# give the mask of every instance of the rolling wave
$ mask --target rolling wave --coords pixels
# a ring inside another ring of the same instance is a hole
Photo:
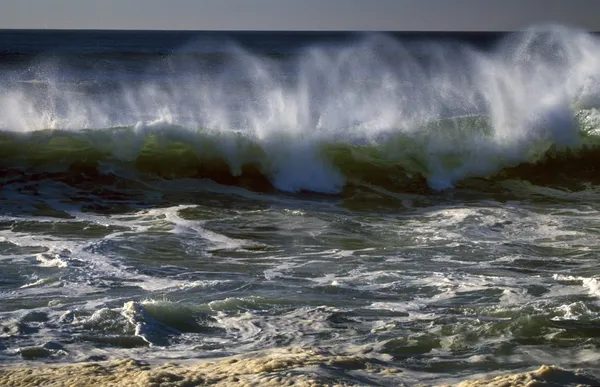
[[[535,184],[573,189],[584,189],[588,184],[600,182],[597,172],[597,161],[600,156],[599,111],[593,109],[576,112],[577,138],[567,147],[548,134],[511,148],[497,146],[489,118],[481,115],[464,116],[429,122],[410,132],[390,131],[371,138],[304,138],[298,135],[281,134],[263,139],[240,132],[193,128],[162,123],[124,127],[78,130],[43,130],[25,133],[0,132],[1,168],[5,185],[15,180],[47,178],[70,182],[97,180],[101,183],[107,175],[144,181],[160,179],[210,179],[221,184],[238,186],[261,192],[285,191],[339,194],[349,187],[374,186],[397,192],[423,192],[468,185],[471,178],[478,178],[491,182],[504,179],[526,180]]]
[[[196,60],[183,49],[151,60],[146,52],[139,58],[115,59],[109,67],[96,66],[76,71],[58,58],[43,58],[21,71],[11,71],[0,87],[0,148],[3,157],[0,163],[6,181],[43,176],[77,181],[82,176],[119,176],[141,180],[191,178],[213,180],[222,184],[240,186],[257,191],[315,192],[338,195],[351,186],[372,185],[399,192],[439,190],[465,185],[470,179],[528,179],[542,185],[578,187],[597,182],[594,167],[597,156],[600,90],[600,41],[592,34],[557,26],[541,26],[510,35],[486,51],[456,42],[403,42],[388,35],[366,35],[342,42],[307,46],[281,56],[255,54],[233,44],[219,45],[218,62]],[[202,56],[216,54],[207,49]]]

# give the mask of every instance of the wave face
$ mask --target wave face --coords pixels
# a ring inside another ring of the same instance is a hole
[[[575,178],[590,179],[585,163],[597,159],[597,110],[600,78],[599,39],[593,35],[561,27],[548,26],[507,35],[486,50],[454,41],[403,41],[387,35],[366,35],[313,45],[301,45],[278,56],[268,52],[254,53],[232,43],[197,41],[172,52],[142,53],[143,60],[121,47],[118,53],[93,52],[77,62],[72,52],[54,56],[44,55],[11,66],[0,89],[0,127],[2,131],[2,168],[41,172],[95,170],[102,175],[125,169],[137,176],[211,178],[219,182],[261,190],[308,191],[336,194],[350,185],[373,184],[396,190],[451,188],[473,177],[519,176],[515,167],[545,170],[559,159],[568,164],[578,161],[584,172]]]

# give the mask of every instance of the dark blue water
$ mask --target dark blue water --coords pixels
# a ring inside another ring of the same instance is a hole
[[[2,78],[10,77],[22,80],[34,80],[38,71],[55,72],[58,67],[63,72],[82,80],[109,80],[117,75],[122,80],[126,77],[139,79],[140,72],[150,77],[162,73],[174,73],[192,70],[181,67],[193,60],[195,66],[193,71],[198,71],[202,67],[212,67],[221,65],[228,59],[232,47],[240,47],[258,55],[276,58],[288,57],[314,45],[326,45],[339,46],[350,42],[366,34],[361,32],[258,32],[172,31],[80,31],[58,30],[0,30],[0,70],[4,73]],[[385,34],[408,44],[418,45],[424,41],[457,42],[484,49],[492,48],[506,33],[438,32],[391,32]]]
[[[262,31],[138,31],[86,30],[82,31],[62,30],[0,30],[0,52],[4,55],[49,53],[100,54],[136,53],[143,54],[169,54],[177,52],[187,45],[192,45],[186,51],[191,52],[206,53],[222,50],[222,42],[234,42],[256,52],[277,54],[290,53],[300,48],[320,43],[343,43],[365,34],[364,32],[304,32],[280,31],[276,32]],[[408,43],[417,43],[425,41],[461,42],[482,48],[489,48],[509,33],[501,32],[385,32],[383,33]],[[206,47],[212,45],[212,50]],[[207,45],[202,46],[201,41]]]

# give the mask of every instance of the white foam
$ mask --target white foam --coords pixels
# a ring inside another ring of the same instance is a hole
[[[177,212],[185,207],[177,207],[139,211],[138,213],[113,216],[97,215],[72,211],[75,219],[36,218],[37,222],[50,224],[62,222],[81,224],[82,228],[90,224],[94,224],[106,227],[119,227],[119,230],[99,238],[88,240],[75,238],[73,239],[43,234],[13,232],[9,230],[0,231],[4,240],[19,246],[33,246],[45,248],[47,252],[34,255],[40,267],[53,267],[67,270],[71,264],[71,260],[74,260],[71,274],[60,281],[61,287],[53,289],[53,292],[73,296],[95,293],[102,290],[101,283],[87,281],[87,277],[92,278],[110,277],[131,282],[142,289],[152,292],[171,289],[212,286],[210,281],[186,281],[169,278],[161,278],[139,273],[135,268],[127,268],[117,260],[103,254],[94,252],[95,248],[110,240],[117,240],[126,234],[143,233],[154,227],[160,227],[177,232],[177,228],[184,225],[195,227],[196,223],[179,218]],[[203,232],[203,228],[199,227],[193,231],[203,236],[216,248],[237,248],[243,243],[212,232]],[[19,289],[19,294],[32,296],[48,290],[49,283],[42,278],[33,284],[26,284]],[[3,216],[2,220],[18,222],[24,219]],[[81,266],[87,267],[89,270],[81,270]]]
[[[575,303],[565,304],[561,305],[556,308],[557,311],[562,313],[562,315],[553,317],[552,320],[556,321],[567,320],[567,321],[580,319],[582,316],[591,317],[597,317],[597,313],[592,312],[585,303],[581,302],[573,302]]]
[[[216,249],[220,250],[224,249],[229,250],[234,250],[242,248],[244,246],[253,246],[257,243],[230,238],[224,235],[206,229],[202,227],[205,221],[196,220],[192,221],[181,218],[178,214],[179,211],[185,208],[189,208],[194,206],[185,206],[181,205],[176,207],[172,207],[167,209],[162,209],[161,212],[165,217],[165,219],[173,224],[172,232],[183,235],[190,234],[196,237],[200,237],[206,240],[212,245],[212,249]]]
[[[197,147],[200,155],[205,150],[197,136],[199,127],[229,135],[216,138],[218,151],[229,161],[232,174],[239,174],[241,165],[255,161],[278,189],[290,191],[309,190],[328,193],[340,192],[346,180],[323,154],[323,145],[329,143],[386,145],[385,139],[398,133],[428,137],[426,149],[420,150],[427,163],[429,185],[437,189],[451,187],[456,181],[467,176],[488,174],[504,166],[528,160],[533,153],[552,144],[565,147],[576,146],[579,139],[571,108],[573,104],[588,105],[600,95],[598,75],[600,71],[599,40],[594,35],[558,26],[535,27],[511,36],[491,52],[476,51],[466,46],[426,43],[410,47],[383,34],[371,34],[344,45],[313,46],[286,60],[275,61],[254,55],[238,47],[228,47],[229,58],[215,73],[167,76],[159,80],[146,80],[136,85],[123,83],[118,90],[104,94],[86,95],[53,77],[42,61],[38,69],[39,81],[50,86],[39,91],[18,82],[0,91],[0,127],[26,132],[50,128],[71,130],[134,126],[137,134],[124,139],[116,132],[108,147],[118,159],[132,160],[147,133],[159,134],[158,140],[177,139]],[[491,119],[491,134],[474,132],[465,138],[449,133],[429,131],[422,124],[450,116],[462,116],[466,114],[483,114]],[[257,142],[263,152],[261,156],[240,150],[237,138]],[[444,158],[459,153],[463,159],[458,165],[448,166]],[[392,148],[381,156],[391,161],[398,160],[398,150]],[[234,88],[242,82],[246,87]]]
[[[140,337],[151,346],[166,344],[164,336],[170,333],[179,333],[176,329],[172,328],[167,325],[160,322],[153,318],[146,310],[143,303],[129,301],[123,305],[120,313],[134,328],[134,334],[139,337]]]
[[[41,278],[36,281],[20,286],[21,289],[23,289],[35,287],[43,285],[47,283],[48,281],[49,280],[45,278]]]
[[[502,295],[500,298],[502,306],[509,306],[516,305],[521,306],[527,303],[532,301],[532,297],[527,294],[526,290],[520,289],[511,288],[507,289],[503,289]]]
[[[596,297],[600,297],[600,282],[598,278],[594,277],[587,277],[577,276],[558,274],[554,274],[553,279],[557,281],[580,282],[583,287],[586,288],[589,293],[590,294]]]
[[[403,321],[426,320],[430,320],[436,317],[436,313],[426,312],[422,311],[426,306],[426,302],[411,301],[409,302],[373,302],[368,308],[384,310],[395,312],[403,312],[409,315],[405,318],[395,318],[395,321]]]
[[[36,255],[36,259],[40,262],[40,266],[45,267],[53,267],[64,268],[68,266],[67,262],[61,254],[49,254],[43,253]]]

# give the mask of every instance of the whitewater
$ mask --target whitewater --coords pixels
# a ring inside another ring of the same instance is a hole
[[[352,33],[108,31],[0,31],[0,385],[210,385],[441,385],[500,376],[497,382],[595,385],[599,383],[600,275],[598,237],[600,233],[600,37],[564,26],[544,25],[513,33]]]

